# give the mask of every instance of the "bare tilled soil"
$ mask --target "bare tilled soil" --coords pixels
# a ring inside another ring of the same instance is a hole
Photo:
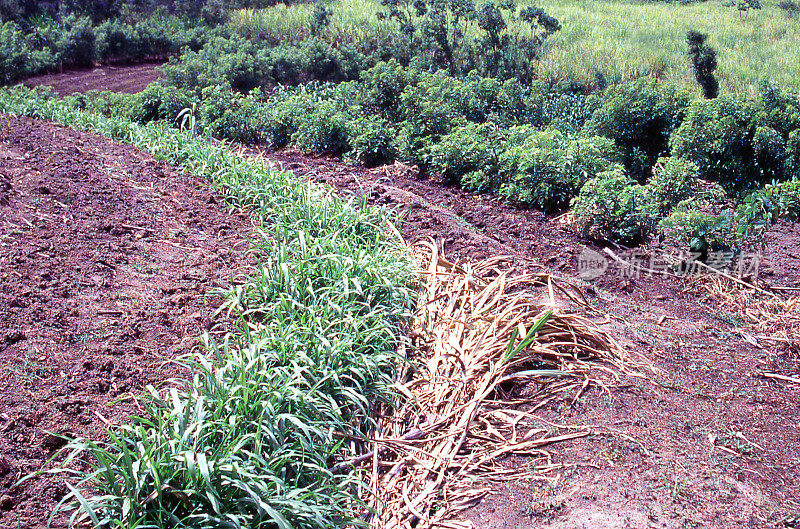
[[[110,66],[103,66],[86,70],[73,70],[60,73],[42,75],[28,79],[23,83],[28,86],[50,86],[61,96],[71,95],[76,92],[86,92],[90,90],[106,90],[124,93],[136,93],[141,91],[154,81],[158,80],[161,76],[157,69],[162,63],[146,63],[133,66],[126,65]]]
[[[131,147],[123,146],[95,135],[71,131],[55,125],[24,118],[13,118],[0,141],[0,432],[0,527],[44,527],[53,507],[67,491],[60,476],[44,475],[15,488],[13,484],[28,473],[55,466],[44,463],[66,443],[60,436],[87,437],[102,441],[106,424],[117,424],[138,411],[133,398],[149,384],[160,386],[181,372],[172,361],[197,349],[203,331],[219,332],[223,324],[212,325],[212,316],[221,299],[211,293],[214,288],[226,286],[231,275],[244,264],[244,241],[253,229],[246,216],[226,214],[224,204],[202,180],[180,172]]]
[[[556,470],[531,483],[510,482],[464,515],[479,528],[520,529],[532,527],[591,528],[791,527],[800,508],[800,384],[761,376],[764,372],[797,378],[800,372],[796,349],[754,337],[759,332],[707,290],[711,278],[690,279],[654,274],[634,275],[611,261],[605,273],[589,282],[578,277],[579,258],[586,248],[602,255],[603,249],[557,218],[515,208],[494,197],[465,193],[398,165],[369,170],[328,158],[308,156],[290,149],[264,154],[286,168],[331,185],[344,194],[369,194],[371,203],[397,209],[405,220],[400,231],[409,242],[429,237],[440,242],[451,259],[478,259],[497,254],[515,255],[521,267],[542,266],[581,286],[597,307],[608,314],[605,325],[632,355],[641,355],[658,370],[644,378],[624,377],[606,391],[594,387],[572,402],[573,394],[538,409],[539,426],[568,425],[591,431],[589,436],[549,447]],[[795,226],[779,226],[771,231],[760,265],[761,278],[775,286],[800,287],[800,238]],[[525,458],[511,458],[508,466],[531,464]],[[649,255],[659,255],[660,247],[643,249]]]

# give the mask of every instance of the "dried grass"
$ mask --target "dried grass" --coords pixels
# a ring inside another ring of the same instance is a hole
[[[738,315],[747,324],[752,325],[755,334],[743,333],[744,338],[754,346],[761,347],[763,342],[778,344],[783,344],[796,351],[800,351],[800,297],[784,297],[761,289],[757,290],[737,284],[724,276],[705,277],[702,286],[708,292],[709,298],[721,303],[722,308]]]
[[[470,527],[468,523],[447,521],[490,491],[497,482],[528,478],[539,471],[555,468],[543,446],[588,435],[589,429],[570,427],[532,427],[533,411],[556,398],[574,401],[593,383],[604,386],[602,379],[614,381],[620,372],[631,370],[633,363],[616,341],[591,321],[564,306],[578,306],[592,310],[577,288],[558,282],[546,273],[514,273],[513,258],[498,257],[477,263],[453,264],[442,257],[434,243],[415,246],[415,252],[425,265],[423,298],[419,310],[420,325],[415,331],[414,352],[409,354],[408,371],[398,389],[405,397],[391,416],[383,418],[382,436],[374,441],[375,450],[352,463],[367,463],[361,475],[370,488],[372,513],[367,516],[375,528]],[[534,457],[524,468],[510,468],[500,463],[508,454],[526,454]]]

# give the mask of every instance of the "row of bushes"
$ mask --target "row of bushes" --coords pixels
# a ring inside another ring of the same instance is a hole
[[[8,84],[32,75],[75,67],[87,67],[99,62],[122,60],[141,61],[147,59],[163,59],[184,49],[201,49],[212,36],[225,31],[224,25],[214,29],[204,26],[195,26],[176,18],[160,13],[134,23],[128,23],[117,20],[109,21],[94,25],[90,18],[70,15],[53,20],[48,20],[25,30],[18,23],[10,21],[0,25],[0,84]]]
[[[266,142],[278,148],[290,142],[309,151],[342,154],[369,165],[402,160],[475,192],[497,192],[515,203],[554,212],[575,205],[576,217],[589,232],[627,242],[642,241],[683,200],[687,189],[698,189],[699,181],[717,185],[724,200],[740,201],[769,183],[791,180],[800,173],[800,101],[767,82],[756,99],[746,100],[723,96],[713,100],[692,101],[687,93],[655,80],[642,80],[587,95],[576,85],[523,84],[515,78],[504,82],[473,73],[463,78],[389,61],[362,72],[359,80],[335,85],[312,83],[297,87],[278,87],[265,98],[259,90],[243,94],[230,88],[236,78],[223,66],[211,71],[222,77],[195,77],[196,82],[186,84],[167,77],[175,86],[153,86],[123,105],[135,120],[166,119],[174,122],[183,108],[194,108],[196,121],[214,136],[241,142]],[[100,96],[92,104],[110,107]],[[198,53],[191,60],[203,63]]]

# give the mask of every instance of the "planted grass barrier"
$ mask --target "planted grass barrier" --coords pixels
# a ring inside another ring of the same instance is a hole
[[[192,376],[188,383],[177,381],[167,390],[150,389],[141,399],[144,413],[110,432],[106,441],[74,441],[63,465],[54,471],[68,473],[70,491],[60,508],[72,512],[71,523],[121,527],[242,527],[315,528],[364,526],[371,523],[422,521],[420,527],[444,520],[485,493],[502,472],[493,466],[508,453],[540,454],[542,445],[586,434],[582,431],[555,434],[523,425],[531,415],[515,407],[522,399],[537,406],[574,388],[577,398],[596,377],[592,369],[602,362],[607,369],[626,370],[632,365],[609,337],[574,311],[559,308],[561,301],[589,308],[578,292],[562,286],[546,274],[510,274],[503,258],[459,266],[441,258],[434,245],[415,248],[425,271],[418,275],[410,254],[383,210],[370,208],[364,200],[348,201],[265,163],[161,124],[143,126],[78,110],[40,91],[17,88],[0,90],[0,111],[48,119],[79,129],[88,130],[147,149],[158,158],[211,178],[234,207],[249,207],[258,228],[252,242],[259,266],[231,282],[221,310],[238,319],[237,329],[218,344],[205,336],[206,353],[182,359]]]

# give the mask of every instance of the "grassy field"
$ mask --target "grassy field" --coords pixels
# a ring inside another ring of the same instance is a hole
[[[540,79],[593,81],[598,71],[610,82],[615,83],[650,75],[698,90],[686,54],[685,33],[691,29],[709,34],[709,45],[717,49],[719,65],[717,75],[723,92],[752,96],[762,78],[768,78],[791,90],[800,91],[800,20],[777,7],[777,0],[764,0],[762,10],[745,12],[723,5],[723,0],[715,0],[689,5],[675,3],[595,0],[542,0],[536,3],[561,22],[563,28],[549,40],[538,71]],[[235,14],[232,22],[247,32],[255,32],[275,41],[297,41],[309,36],[314,4],[304,3],[288,7],[282,4],[262,11],[245,10]],[[335,0],[328,5],[335,12],[323,37],[334,42],[358,42],[367,39],[382,39],[392,27],[377,20],[374,14],[381,9],[379,0]]]

